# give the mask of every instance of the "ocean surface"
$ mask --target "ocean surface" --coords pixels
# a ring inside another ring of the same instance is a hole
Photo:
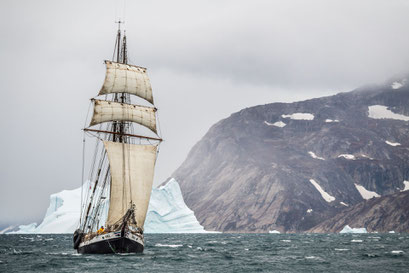
[[[154,272],[314,272],[409,272],[409,234],[255,234],[145,234],[146,247],[143,254],[123,254],[83,255],[77,254],[72,247],[72,235],[50,235],[22,234],[20,235],[0,235],[0,272]]]

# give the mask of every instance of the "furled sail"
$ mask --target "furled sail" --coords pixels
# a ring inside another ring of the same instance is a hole
[[[99,95],[114,93],[127,93],[135,95],[144,99],[153,104],[153,98],[151,85],[148,77],[146,72],[146,68],[125,64],[118,63],[109,61],[105,61],[106,65],[106,75],[104,83],[99,93]]]
[[[111,226],[118,222],[125,214],[131,206],[131,204],[135,204],[135,209],[134,213],[136,222],[139,228],[143,228],[144,223],[149,203],[153,180],[154,172],[154,167],[156,159],[156,151],[157,147],[153,145],[138,145],[107,141],[104,141],[104,145],[107,152],[110,166],[111,177],[110,200],[110,204],[108,214],[107,225]]]
[[[134,122],[144,126],[150,129],[156,133],[156,123],[155,108],[149,107],[116,102],[100,100],[94,100],[94,111],[93,116],[91,120],[90,125],[91,126],[101,123],[111,121],[125,121]]]

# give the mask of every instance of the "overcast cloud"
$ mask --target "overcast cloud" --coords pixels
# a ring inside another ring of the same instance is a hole
[[[366,83],[380,83],[392,76],[408,72],[409,56],[409,2],[401,0],[313,1],[222,0],[218,1],[154,0],[150,1],[127,1],[125,16],[131,62],[148,68],[159,113],[164,142],[161,147],[155,180],[156,185],[164,181],[182,163],[191,147],[203,136],[211,125],[234,112],[246,107],[278,101],[293,101],[348,91]],[[0,4],[0,58],[2,62],[0,88],[3,101],[0,111],[2,118],[0,141],[1,145],[0,200],[0,226],[10,223],[27,223],[42,219],[49,202],[48,198],[51,193],[79,187],[81,178],[82,129],[91,96],[95,96],[102,85],[105,71],[103,60],[111,58],[116,30],[115,19],[123,15],[121,11],[122,1],[55,1],[3,0]]]

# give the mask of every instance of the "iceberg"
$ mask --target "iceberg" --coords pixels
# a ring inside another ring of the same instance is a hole
[[[280,231],[276,230],[269,230],[269,234],[280,234]]]
[[[184,201],[178,182],[172,178],[166,185],[153,189],[152,192],[144,227],[145,233],[202,233],[206,232],[196,218],[193,211],[188,208]],[[42,234],[55,233],[73,233],[79,224],[81,197],[81,187],[73,190],[64,190],[58,193],[50,195],[50,203],[45,216],[40,225],[34,223],[27,225],[20,225],[18,230],[8,233],[38,233]],[[84,187],[88,187],[89,183],[84,183]]]
[[[189,209],[184,202],[182,193],[178,183],[173,177],[165,186],[153,189],[148,209],[147,217],[145,221],[145,228],[144,226],[145,233],[201,233],[206,232],[202,226],[199,223],[195,216],[193,211]]]
[[[348,225],[347,225],[339,232],[342,233],[368,233],[366,229],[367,228],[352,228]]]

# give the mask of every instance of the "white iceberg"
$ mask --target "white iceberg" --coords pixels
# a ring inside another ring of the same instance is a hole
[[[342,233],[368,233],[366,229],[367,228],[352,228],[348,225],[347,225],[339,232]]]
[[[269,233],[272,234],[280,234],[280,231],[276,230],[270,230]]]
[[[203,227],[199,223],[194,215],[193,211],[188,208],[184,202],[182,194],[178,183],[175,179],[171,179],[166,185],[156,189],[153,189],[144,228],[145,233],[199,233],[206,232]],[[50,195],[50,204],[43,220],[39,226],[35,223],[27,225],[21,225],[17,231],[9,233],[73,233],[78,226],[80,217],[81,187],[73,190],[66,190]],[[83,185],[88,188],[88,183]]]
[[[188,208],[184,202],[182,193],[178,183],[173,177],[166,185],[152,190],[152,193],[149,205],[148,212],[144,228],[146,233],[201,233],[206,232],[203,227],[199,223],[195,216],[193,211]]]

